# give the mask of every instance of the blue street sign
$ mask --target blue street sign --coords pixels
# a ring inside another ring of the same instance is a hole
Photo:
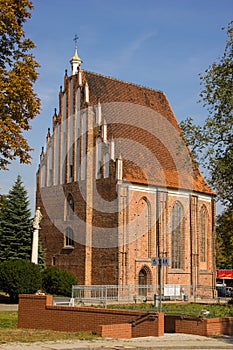
[[[159,266],[159,258],[157,257],[155,257],[151,259],[152,266]]]
[[[166,257],[162,257],[160,258],[161,260],[161,266],[169,266],[170,264],[170,259]]]
[[[155,257],[151,259],[151,262],[152,266],[169,266],[170,264],[170,259],[166,257]]]

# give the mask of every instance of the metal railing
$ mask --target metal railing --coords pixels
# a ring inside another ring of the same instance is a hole
[[[216,290],[211,287],[199,285],[194,286],[190,285],[180,285],[164,284],[161,291],[159,285],[93,285],[89,286],[79,285],[72,286],[72,297],[74,300],[75,304],[83,303],[94,304],[104,304],[117,302],[118,303],[153,302],[156,300],[183,300],[187,301],[190,300],[194,301],[217,298]]]

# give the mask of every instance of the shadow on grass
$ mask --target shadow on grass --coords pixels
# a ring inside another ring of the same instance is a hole
[[[0,304],[14,304],[15,302],[10,299],[9,296],[4,293],[0,293]]]

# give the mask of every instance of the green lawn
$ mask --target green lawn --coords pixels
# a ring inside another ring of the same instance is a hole
[[[17,317],[18,319],[17,311],[0,311],[0,344],[11,342],[24,342],[49,341],[66,340],[70,340],[74,339],[79,340],[91,340],[99,338],[91,332],[62,332],[46,330],[20,329],[17,328]]]
[[[189,303],[162,303],[162,310],[165,314],[170,315],[191,315],[199,317],[204,316],[209,318],[214,317],[224,317],[226,316],[233,317],[233,305],[227,304],[211,304]],[[149,311],[150,310],[158,311],[160,309],[154,307],[153,304],[147,303],[139,304],[117,305],[111,305],[107,307],[112,308],[136,309],[141,309]],[[208,311],[208,314],[205,312]]]

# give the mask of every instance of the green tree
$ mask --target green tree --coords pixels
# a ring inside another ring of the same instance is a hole
[[[1,218],[1,213],[3,208],[5,204],[5,202],[6,196],[4,195],[0,195],[0,216]]]
[[[11,300],[17,302],[19,294],[25,293],[32,294],[41,289],[41,285],[42,281],[41,276],[41,270],[39,266],[34,264],[29,261],[17,259],[13,260],[7,261],[0,263],[0,289],[5,292],[9,294]]]
[[[21,163],[29,163],[31,158],[30,153],[31,149],[26,139],[23,135],[23,131],[30,129],[30,121],[39,113],[40,107],[40,101],[33,89],[33,85],[36,81],[38,76],[37,69],[39,66],[30,52],[36,45],[28,38],[26,38],[23,26],[27,19],[31,17],[30,11],[33,7],[32,2],[27,0],[0,0],[0,169],[7,169],[7,165],[14,159],[19,158]]]
[[[5,201],[5,204],[1,212],[0,223],[0,262],[5,260],[14,259],[25,259],[30,260],[31,254],[32,225],[32,221],[29,206],[29,201],[27,197],[27,193],[24,187],[20,176],[18,176],[16,181],[9,193]]]
[[[218,62],[214,62],[204,73],[200,75],[202,90],[200,96],[203,103],[209,113],[203,125],[195,125],[192,118],[188,118],[179,124],[185,135],[187,142],[191,148],[197,160],[202,166],[207,168],[209,175],[209,182],[215,189],[219,199],[225,206],[233,209],[233,114],[233,21],[228,24],[227,31],[228,37],[226,41],[226,45],[224,53]]]
[[[72,285],[76,285],[77,283],[77,279],[73,274],[66,270],[63,270],[55,266],[47,266],[42,272],[42,287],[47,293],[55,295],[65,296],[70,297],[72,292]]]
[[[216,251],[216,258],[217,268],[220,269],[233,269],[233,213],[231,209],[226,209],[222,214],[217,217],[217,227],[216,232],[217,236]]]

